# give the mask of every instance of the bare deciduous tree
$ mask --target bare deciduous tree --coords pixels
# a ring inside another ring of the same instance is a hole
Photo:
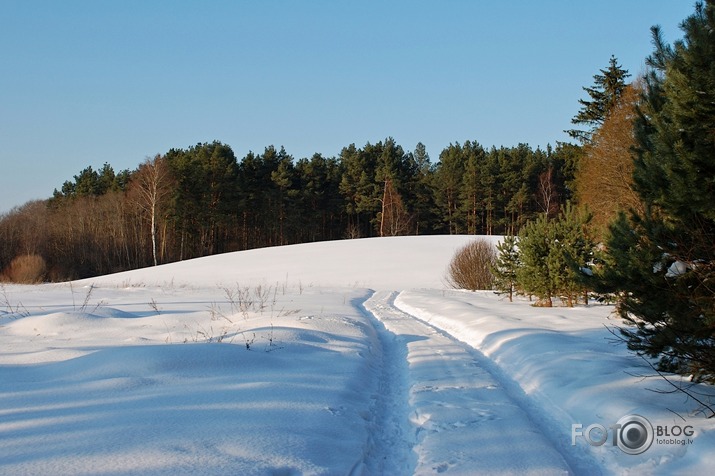
[[[159,209],[171,192],[171,185],[173,181],[170,170],[164,157],[158,154],[152,159],[146,159],[139,167],[135,176],[135,188],[138,205],[149,215],[152,255],[154,266],[158,265],[157,250],[157,216]]]
[[[546,170],[539,175],[539,179],[537,193],[537,201],[543,212],[550,218],[552,218],[557,215],[559,210],[558,193],[554,180],[554,170],[552,165]]]
[[[593,136],[593,140],[587,147],[575,178],[577,199],[579,204],[587,207],[593,215],[592,225],[597,234],[603,234],[609,222],[615,218],[619,210],[627,211],[631,209],[642,211],[642,204],[632,186],[633,164],[632,147],[635,146],[632,121],[640,92],[638,82],[628,86],[618,103],[602,125]]]
[[[380,236],[396,236],[408,234],[410,230],[411,222],[411,217],[405,209],[403,202],[391,179],[385,179],[382,202],[382,206],[380,218]]]

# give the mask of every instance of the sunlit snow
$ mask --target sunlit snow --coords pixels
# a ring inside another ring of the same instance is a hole
[[[445,289],[444,273],[455,250],[475,237],[445,236],[351,240],[262,249],[215,256],[70,283],[31,286],[5,285],[0,288],[0,474],[366,474],[707,474],[715,465],[715,425],[708,410],[679,393],[657,393],[673,389],[642,360],[617,343],[608,329],[620,324],[609,306],[535,308],[524,298],[511,303],[491,292],[468,292]],[[624,414],[647,417],[656,431],[669,431],[670,437],[654,435],[652,446],[640,455],[629,455],[609,440],[597,447],[573,432],[574,425],[614,425]],[[698,386],[690,390],[714,394],[711,387]]]

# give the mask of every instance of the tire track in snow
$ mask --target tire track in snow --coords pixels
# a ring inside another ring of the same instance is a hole
[[[557,450],[568,464],[573,474],[581,474],[598,475],[606,473],[600,461],[587,453],[576,451],[570,445],[570,428],[564,428],[563,423],[554,419],[544,407],[535,399],[526,394],[520,384],[510,374],[506,372],[494,361],[469,343],[456,336],[453,329],[448,330],[433,323],[430,318],[419,315],[419,309],[414,309],[407,303],[403,301],[397,302],[399,295],[394,296],[391,302],[396,309],[437,332],[455,341],[467,348],[481,367],[487,371],[504,389],[508,396],[522,408],[528,416],[529,420],[549,439],[553,448]]]
[[[505,388],[505,383],[491,373],[485,357],[475,349],[428,324],[400,310],[394,305],[395,293],[377,291],[364,304],[365,309],[380,323],[376,325],[382,347],[382,370],[379,395],[375,406],[371,457],[365,463],[369,474],[405,474],[406,450],[410,448],[417,464],[408,472],[417,474],[436,473],[566,474],[575,472],[551,440],[532,420],[522,402],[513,397],[514,389]]]
[[[408,390],[407,369],[407,338],[395,334],[387,330],[385,326],[370,310],[367,304],[372,297],[363,302],[355,302],[355,308],[370,319],[376,332],[379,348],[374,351],[379,362],[378,371],[377,393],[372,396],[373,400],[367,420],[370,434],[363,459],[351,472],[351,476],[366,475],[404,475],[413,473],[417,459],[412,451],[415,441],[412,435],[408,418],[409,410],[407,399]]]

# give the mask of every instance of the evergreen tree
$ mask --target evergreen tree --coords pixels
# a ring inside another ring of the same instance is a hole
[[[341,172],[339,162],[334,158],[325,158],[320,154],[316,153],[309,159],[301,159],[297,162],[295,167],[298,180],[298,205],[297,230],[299,242],[324,240],[341,238],[344,231],[344,223],[345,205],[339,190]]]
[[[499,154],[499,174],[501,178],[501,198],[500,202],[503,208],[503,217],[501,221],[506,234],[511,235],[515,234],[525,221],[525,213],[529,197],[528,178],[533,167],[533,161],[534,153],[527,144],[520,144],[515,148],[511,149],[508,153]]]
[[[460,206],[461,217],[463,215],[467,234],[477,234],[480,224],[480,217],[482,209],[482,198],[480,178],[486,154],[485,150],[475,141],[471,142],[465,142],[463,149],[465,165],[460,195],[461,208]]]
[[[556,294],[555,281],[548,259],[552,244],[554,240],[553,231],[546,214],[541,214],[538,218],[526,224],[519,233],[519,258],[521,265],[517,271],[517,282],[524,292],[530,295],[536,295],[540,300],[540,304],[546,307],[552,307],[552,297]]]
[[[412,155],[414,163],[415,177],[409,194],[412,198],[412,207],[414,215],[415,234],[427,234],[436,232],[440,230],[438,210],[435,202],[434,185],[434,167],[424,145],[420,141],[417,145]]]
[[[580,99],[581,108],[571,122],[575,124],[588,126],[589,130],[570,130],[566,131],[569,135],[583,143],[589,143],[593,133],[604,121],[618,101],[626,86],[625,79],[631,75],[618,64],[615,56],[611,56],[608,68],[600,70],[600,74],[594,75],[594,85],[590,87],[583,87],[584,91],[590,96],[591,100]]]
[[[441,152],[440,157],[440,161],[437,165],[435,172],[435,197],[443,221],[446,225],[449,234],[458,234],[464,231],[460,226],[458,207],[459,205],[459,198],[463,182],[465,163],[462,147],[458,142],[450,145]]]
[[[569,143],[557,142],[556,147],[552,149],[550,145],[547,147],[546,154],[550,163],[554,167],[555,174],[554,178],[557,192],[560,198],[560,206],[563,206],[572,199],[574,195],[576,174],[579,169],[584,151],[583,147]]]
[[[515,235],[506,235],[502,241],[498,242],[497,247],[497,256],[495,264],[492,269],[494,277],[494,286],[497,290],[497,293],[508,294],[509,302],[513,302],[513,294],[516,290],[517,278],[517,272],[520,266],[519,251],[517,247],[517,240]]]
[[[497,220],[495,216],[495,212],[501,209],[498,202],[501,197],[499,193],[501,178],[499,172],[499,165],[498,152],[493,148],[490,153],[485,156],[480,169],[479,185],[482,191],[482,206],[483,210],[482,233],[487,235],[491,235],[495,232],[494,227]]]
[[[357,149],[354,144],[342,150],[340,157],[343,172],[340,184],[340,191],[346,202],[346,209],[350,222],[347,235],[351,237],[371,236],[375,231],[379,235],[384,228],[383,211],[385,197],[389,195],[392,204],[400,203],[402,208],[400,223],[410,222],[403,226],[398,226],[399,230],[393,228],[393,232],[404,234],[412,231],[412,210],[407,206],[414,201],[420,171],[417,163],[411,154],[406,154],[400,145],[396,144],[393,138],[389,137],[385,141],[374,144],[367,143],[362,149]]]
[[[363,149],[359,149],[353,144],[342,149],[340,159],[343,169],[340,185],[340,191],[346,201],[346,210],[349,221],[347,236],[353,238],[371,236],[370,222],[379,209],[378,190],[382,191],[375,182],[375,173],[377,158],[372,152],[375,147],[368,143]]]
[[[282,146],[279,151],[272,145],[265,148],[263,154],[248,153],[238,166],[237,178],[239,199],[237,212],[242,231],[241,241],[243,249],[285,243],[289,221],[289,210],[294,202],[295,173],[292,158]]]
[[[230,225],[231,218],[235,215],[236,183],[238,168],[235,156],[231,148],[215,140],[211,143],[198,144],[187,149],[172,149],[164,156],[172,173],[177,179],[177,187],[175,191],[175,219],[180,235],[180,259],[208,255],[225,251],[223,238]]]
[[[588,293],[593,287],[593,273],[590,267],[594,245],[587,232],[586,227],[591,218],[590,214],[581,212],[569,202],[563,207],[559,219],[552,223],[554,227],[554,242],[550,251],[548,260],[555,280],[555,287],[560,297],[566,299],[569,307],[573,306],[579,295],[584,295],[584,304],[588,303]]]
[[[98,173],[90,166],[82,170],[79,174],[74,176],[74,181],[65,181],[62,186],[60,192],[55,188],[53,196],[56,201],[62,198],[95,197],[103,195],[111,191],[124,191],[127,187],[129,180],[130,172],[126,170],[115,175],[114,169],[106,162]]]
[[[645,78],[643,96],[635,124],[636,152],[634,186],[644,203],[643,212],[621,217],[611,229],[609,247],[611,265],[607,271],[607,282],[622,295],[617,309],[631,327],[621,329],[630,349],[642,354],[659,358],[660,369],[692,375],[699,380],[715,382],[715,285],[715,169],[715,142],[712,137],[715,120],[715,67],[715,2],[709,0],[705,5],[698,3],[694,14],[680,24],[685,36],[671,47],[664,43],[657,27],[653,28],[655,51],[648,59],[650,70]]]
[[[565,300],[569,306],[573,306],[579,294],[584,294],[592,287],[591,282],[592,273],[589,267],[593,245],[584,229],[590,217],[580,213],[568,203],[557,218],[550,220],[546,214],[540,215],[538,219],[528,223],[520,232],[518,242],[520,266],[517,272],[517,282],[526,293],[535,295],[540,298],[540,305],[551,307],[555,297]]]
[[[277,210],[276,217],[278,221],[278,237],[277,244],[284,245],[290,242],[291,229],[299,224],[294,221],[298,214],[295,209],[296,199],[299,193],[295,186],[297,179],[292,157],[286,153],[282,146],[276,168],[271,173],[271,181],[276,192],[275,207]]]

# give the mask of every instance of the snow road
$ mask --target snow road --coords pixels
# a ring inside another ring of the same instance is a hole
[[[525,397],[516,384],[512,385],[490,372],[488,359],[473,348],[396,308],[394,304],[396,293],[379,290],[363,304],[380,324],[376,324],[383,346],[383,374],[380,385],[380,397],[384,403],[378,405],[377,418],[385,423],[377,429],[385,434],[373,436],[384,453],[377,452],[367,464],[370,474],[488,473],[493,474],[565,474],[577,472],[560,452],[558,447],[531,417],[523,402]],[[405,445],[411,445],[417,460],[411,468]],[[401,462],[402,466],[384,467],[389,463]]]

